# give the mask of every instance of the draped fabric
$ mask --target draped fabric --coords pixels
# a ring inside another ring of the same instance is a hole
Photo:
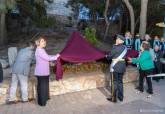
[[[64,61],[72,63],[80,63],[92,61],[97,60],[103,58],[104,58],[106,53],[98,49],[97,49],[94,47],[88,42],[83,38],[79,32],[73,32],[70,39],[69,40],[66,45],[64,49],[60,52],[60,56],[57,60],[56,67],[56,80],[62,79],[63,72],[62,65],[62,64]]]
[[[70,39],[68,41],[64,49],[60,52],[60,56],[57,60],[57,61],[55,69],[56,76],[56,80],[58,80],[62,79],[63,71],[62,66],[63,62],[76,63],[81,63],[93,61],[101,59],[105,57],[106,52],[100,50],[94,47],[88,42],[83,38],[79,32],[73,32]],[[134,50],[128,50],[127,56],[125,57],[137,57],[138,55],[138,51]]]
[[[139,54],[139,51],[130,49],[128,49],[126,56],[126,58],[137,58]]]

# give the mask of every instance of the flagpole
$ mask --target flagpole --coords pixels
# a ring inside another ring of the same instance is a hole
[[[111,93],[112,101],[114,101],[114,76],[112,71],[111,73]]]

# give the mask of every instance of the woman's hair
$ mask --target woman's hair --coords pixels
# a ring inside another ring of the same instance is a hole
[[[26,43],[27,48],[28,47],[31,46],[35,46],[35,45],[34,41],[30,41]]]
[[[143,46],[144,50],[149,50],[150,49],[150,45],[149,42],[145,41],[142,42],[142,48]]]
[[[44,39],[45,40],[44,36],[39,36],[35,41],[35,43],[38,47],[39,45],[41,40]]]

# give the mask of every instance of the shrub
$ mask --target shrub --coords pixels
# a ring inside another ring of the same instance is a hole
[[[88,27],[86,29],[85,27],[85,32],[84,33],[85,37],[87,40],[88,41],[92,44],[95,45],[97,44],[96,34],[96,30],[94,28]]]

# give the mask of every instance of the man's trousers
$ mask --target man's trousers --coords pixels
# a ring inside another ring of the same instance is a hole
[[[21,91],[22,95],[21,93],[22,97],[22,101],[28,101],[28,76],[26,76],[19,74],[12,74],[12,78],[10,90],[9,101],[15,101],[16,99],[16,93],[18,82],[20,82]]]
[[[112,85],[111,83],[112,91],[111,89],[112,93],[112,99],[113,101],[118,100],[115,98],[117,98],[121,101],[123,101],[123,96],[124,98],[123,91],[123,73],[121,73],[113,72],[112,79],[111,77],[112,81]]]

